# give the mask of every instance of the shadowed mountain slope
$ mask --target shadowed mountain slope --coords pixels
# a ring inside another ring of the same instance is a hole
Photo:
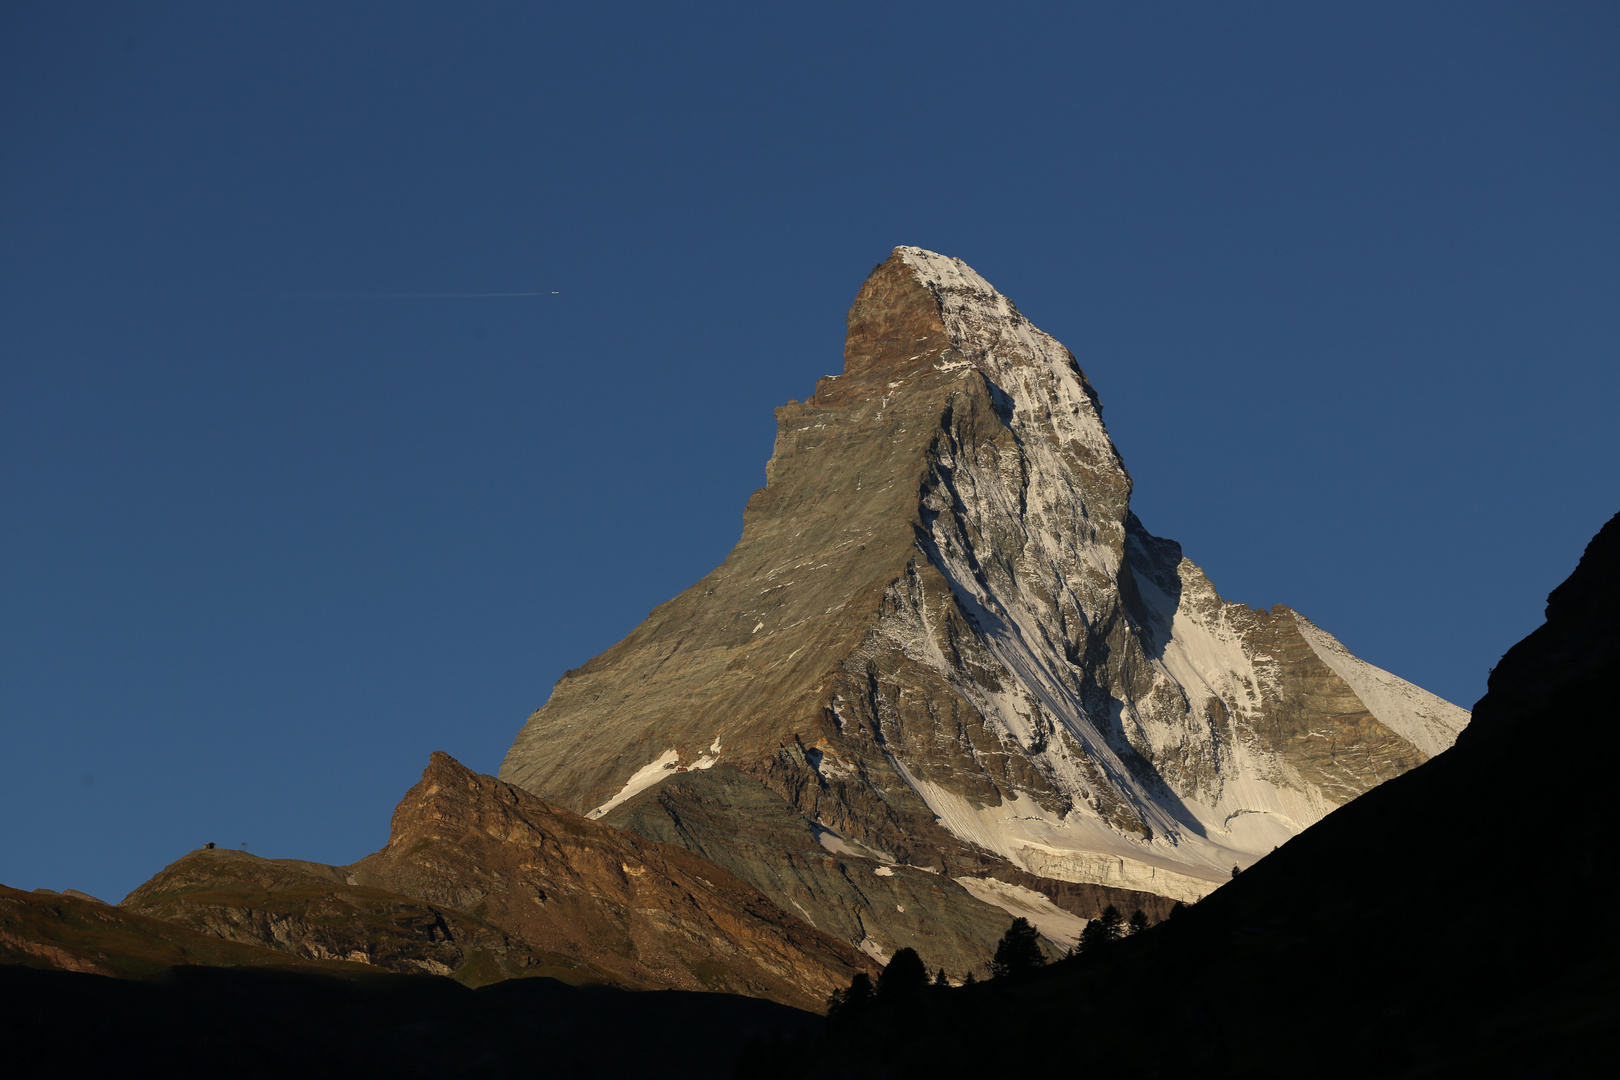
[[[42,890],[27,892],[0,885],[0,966],[68,971],[120,978],[150,978],[179,965],[290,970],[353,977],[369,976],[374,970],[364,965],[326,958],[300,957],[106,904],[97,900]]]
[[[377,974],[360,981],[294,972],[180,967],[151,982],[0,965],[0,1038],[13,1076],[120,1076],[149,1068],[167,1078],[404,1077],[441,1078],[566,1077],[570,1080],[616,1080],[629,1075],[701,1080],[730,1077],[739,1051],[754,1036],[814,1033],[822,1018],[771,1002],[728,994],[680,992],[634,993],[603,987],[574,988],[548,978],[513,979],[474,990],[440,977]]]

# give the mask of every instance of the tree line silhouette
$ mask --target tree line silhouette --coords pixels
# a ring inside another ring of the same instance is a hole
[[[953,984],[943,967],[931,974],[917,950],[905,946],[895,952],[875,981],[865,972],[856,972],[849,986],[835,991],[828,1000],[827,1023],[821,1045],[830,1040],[854,1046],[898,1025],[907,1029],[940,1012],[936,1007],[957,1000],[957,995],[979,983],[974,971],[965,972],[961,982]],[[776,1036],[751,1040],[741,1055],[734,1075],[740,1078],[799,1076],[799,1067],[813,1058],[817,1047],[813,1036],[785,1039]],[[1017,981],[1048,965],[1049,959],[1038,929],[1023,917],[1015,917],[996,947],[987,969],[991,982]],[[1097,918],[1088,920],[1074,945],[1055,964],[1086,963],[1120,940],[1147,931],[1152,923],[1140,908],[1126,919],[1114,904],[1107,906]],[[1179,903],[1171,911],[1172,917],[1185,906]]]
[[[916,950],[906,946],[894,953],[875,983],[866,973],[856,973],[849,987],[836,991],[828,1000],[828,1018],[833,1027],[854,1025],[874,1009],[880,1011],[928,994],[974,985],[977,981],[974,971],[966,972],[961,983],[953,985],[942,967],[932,977]],[[991,979],[1011,979],[1023,976],[1049,963],[1046,951],[1041,947],[1039,931],[1025,917],[1015,917],[997,946],[988,967]],[[1098,917],[1087,921],[1075,945],[1064,956],[1061,962],[1082,960],[1122,938],[1146,931],[1151,926],[1147,914],[1137,908],[1127,920],[1115,905],[1108,905]]]

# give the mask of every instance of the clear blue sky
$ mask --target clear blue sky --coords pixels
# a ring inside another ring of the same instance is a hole
[[[1364,657],[1466,706],[1619,501],[1620,8],[1613,4],[365,4],[99,5],[17,2],[0,11],[0,882],[20,887],[77,887],[112,900],[203,841],[341,864],[383,845],[391,809],[437,748],[489,773],[559,674],[603,649],[725,557],[772,446],[772,409],[840,367],[844,312],[866,272],[902,242],[963,257],[1074,350],[1101,395],[1148,528],[1179,540],[1230,600],[1296,606]],[[486,299],[356,295],[539,292]]]

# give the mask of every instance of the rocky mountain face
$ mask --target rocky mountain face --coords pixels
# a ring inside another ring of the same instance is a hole
[[[1620,519],[1618,514],[1593,538],[1573,574],[1548,597],[1545,623],[1503,655],[1456,746],[1330,815],[1203,901],[1157,927],[1020,978],[939,994],[904,1024],[873,1022],[847,1031],[789,1066],[739,1075],[885,1077],[1036,1075],[1073,1070],[1078,1052],[1092,1073],[1157,1077],[1332,1077],[1593,1076],[1611,1056],[1620,1005],[1620,928],[1608,914],[1620,863],[1612,821],[1612,763],[1620,747],[1620,720],[1613,682],[1620,663]],[[1546,768],[1531,765],[1551,743],[1578,748]],[[1027,1033],[1017,1040],[986,1039],[984,1031]]]
[[[440,752],[395,812],[388,846],[349,868],[357,881],[474,912],[540,948],[586,961],[624,986],[739,992],[815,1009],[859,970],[872,971],[869,958],[784,912],[753,887],[684,849],[628,834],[584,818],[494,778],[475,774]]]
[[[843,373],[821,379],[812,398],[781,407],[767,485],[748,500],[741,540],[718,569],[656,610],[622,642],[564,677],[519,734],[501,769],[501,778],[586,815],[698,851],[821,928],[880,957],[909,944],[931,962],[965,970],[981,963],[1012,912],[1029,915],[1052,941],[1066,944],[1101,903],[1148,909],[1198,897],[1349,800],[1446,749],[1469,719],[1467,712],[1352,656],[1328,633],[1285,606],[1263,611],[1226,601],[1174,542],[1151,536],[1130,510],[1131,480],[1103,425],[1098,395],[1072,356],[964,263],[916,248],[898,248],[864,283],[849,313]]]
[[[487,776],[476,774],[439,752],[394,813],[388,846],[348,867],[260,858],[239,852],[203,849],[183,857],[129,895],[120,908],[221,939],[271,949],[304,959],[354,961],[396,972],[448,975],[474,987],[513,977],[547,976],[575,984],[608,983],[627,988],[729,991],[815,1009],[859,970],[876,973],[870,958],[779,909],[757,890],[688,851],[612,829]]]

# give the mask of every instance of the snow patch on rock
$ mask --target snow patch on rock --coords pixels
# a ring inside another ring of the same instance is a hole
[[[586,816],[592,819],[599,819],[614,808],[670,775],[678,768],[679,753],[673,748],[665,751],[647,765],[637,770],[615,796],[589,812]]]
[[[846,837],[818,822],[811,822],[811,829],[818,843],[833,854],[876,861],[886,865],[878,867],[875,873],[883,874],[886,866],[896,863],[894,856],[850,838]]]
[[[1006,911],[1012,916],[1025,918],[1046,938],[1059,946],[1067,948],[1074,946],[1088,920],[1058,907],[1044,893],[991,878],[964,877],[953,879],[976,898]]]
[[[1319,658],[1347,684],[1377,720],[1431,757],[1448,750],[1471,717],[1471,713],[1384,670],[1355,657],[1332,635],[1296,612],[1294,616],[1300,633]]]
[[[1045,810],[1037,800],[1017,791],[998,806],[982,806],[939,785],[916,777],[897,761],[898,771],[919,794],[946,829],[959,838],[1002,857],[1030,873],[1055,879],[1133,889],[1193,902],[1213,891],[1229,874],[1232,863],[1249,865],[1255,856],[1210,843],[1197,848],[1130,839],[1097,818],[1074,812],[1060,816]]]
[[[870,935],[864,937],[857,946],[860,951],[873,958],[878,964],[886,966],[893,955],[885,951]]]

